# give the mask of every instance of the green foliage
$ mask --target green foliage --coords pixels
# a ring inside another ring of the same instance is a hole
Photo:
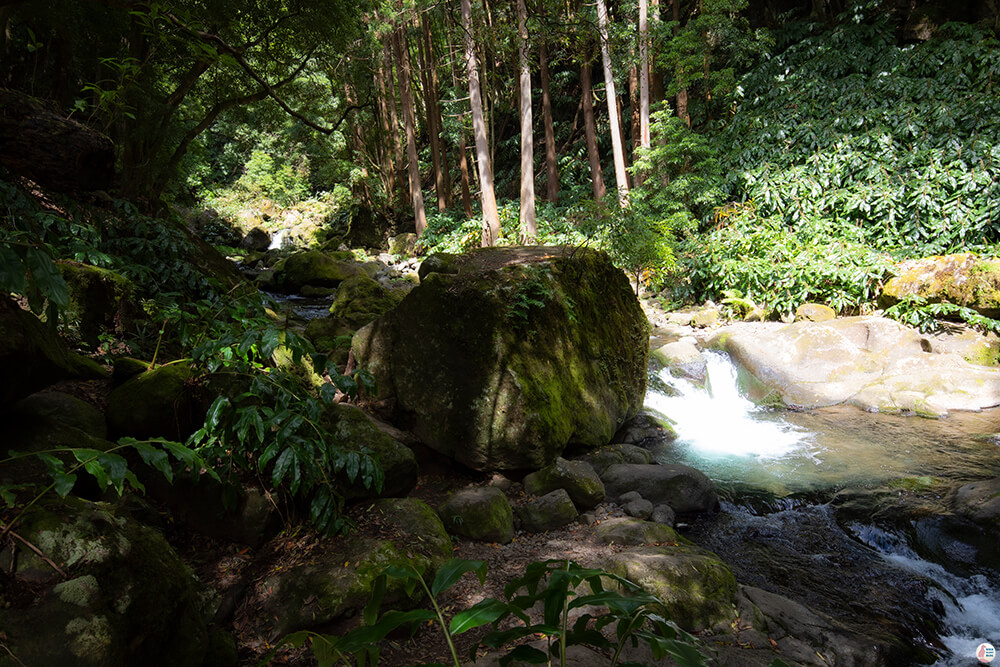
[[[180,342],[193,361],[230,389],[215,400],[209,408],[204,425],[191,436],[187,444],[228,478],[248,473],[265,477],[275,489],[285,489],[308,504],[308,518],[322,532],[336,532],[345,526],[340,514],[343,504],[340,475],[349,483],[359,481],[367,488],[381,489],[383,475],[375,457],[369,450],[349,451],[340,446],[324,424],[325,407],[335,398],[338,390],[356,396],[360,386],[371,388],[372,378],[364,371],[344,376],[322,355],[317,354],[306,339],[277,325],[267,314],[264,301],[254,293],[237,298],[226,294],[188,304],[169,313],[167,320],[179,330]],[[314,390],[305,377],[317,372],[327,373],[332,380]],[[287,364],[275,366],[275,358],[287,358]]]
[[[431,253],[442,252],[459,253],[479,247],[481,243],[482,222],[480,217],[466,218],[461,211],[428,212],[428,226],[419,242]],[[536,202],[536,219],[539,245],[581,245],[587,241],[586,233],[578,226],[579,219],[573,216],[574,205],[556,205],[546,202]],[[520,244],[519,202],[514,199],[498,202],[501,226],[501,233],[496,245],[507,246]]]
[[[931,41],[915,45],[897,46],[894,28],[887,14],[856,11],[830,31],[820,26],[793,26],[781,37],[783,48],[748,73],[740,83],[741,96],[733,119],[714,141],[727,149],[720,154],[726,199],[739,202],[753,201],[761,218],[777,217],[789,225],[847,223],[856,227],[862,241],[907,256],[937,254],[998,240],[994,203],[1000,195],[1000,149],[991,138],[1000,134],[1000,96],[997,88],[1000,71],[1000,42],[976,27],[962,24],[946,24]]]
[[[268,153],[261,150],[254,150],[244,168],[244,174],[236,184],[253,198],[263,197],[271,199],[284,206],[288,206],[306,197],[308,189],[309,159],[301,156],[293,167],[290,156],[276,162]]]
[[[681,299],[710,298],[719,302],[738,292],[740,298],[758,305],[768,312],[792,313],[798,305],[807,302],[825,303],[838,312],[857,311],[877,296],[881,281],[888,276],[891,264],[889,257],[851,238],[849,230],[805,224],[792,229],[775,217],[759,217],[753,208],[746,206],[719,210],[719,225],[712,231],[690,239],[681,245],[675,296]]]
[[[884,315],[923,332],[930,332],[948,328],[945,321],[962,321],[981,330],[1000,334],[1000,321],[983,316],[973,309],[948,302],[929,302],[925,297],[914,295],[905,298],[884,311]]]
[[[364,611],[364,625],[341,636],[325,635],[308,631],[297,632],[283,638],[259,664],[267,664],[284,644],[299,648],[308,641],[321,667],[338,664],[377,665],[379,656],[378,642],[400,627],[409,627],[414,633],[420,623],[437,621],[448,644],[454,667],[462,665],[453,638],[477,627],[493,624],[494,628],[481,643],[490,648],[503,648],[518,640],[540,634],[549,638],[547,653],[523,644],[511,650],[500,660],[503,666],[517,660],[549,665],[554,657],[565,667],[567,647],[577,645],[612,651],[611,667],[633,664],[620,662],[621,652],[627,645],[637,646],[639,641],[646,643],[657,661],[670,656],[683,667],[706,665],[707,660],[697,639],[654,612],[663,603],[627,580],[600,570],[584,568],[569,560],[552,560],[528,564],[524,575],[511,582],[505,589],[506,601],[487,598],[447,620],[436,598],[469,572],[474,572],[481,583],[485,583],[487,568],[485,562],[453,559],[440,567],[430,585],[424,577],[424,572],[412,566],[388,567],[376,581],[370,600]],[[412,596],[419,586],[433,608],[379,613],[389,578],[401,581],[407,594]],[[606,608],[607,612],[599,615],[581,614],[570,627],[570,611],[594,606]],[[541,623],[533,623],[527,612],[540,604],[545,618]],[[512,616],[522,623],[508,630],[496,629],[499,623]],[[608,639],[601,630],[614,625],[614,639]]]

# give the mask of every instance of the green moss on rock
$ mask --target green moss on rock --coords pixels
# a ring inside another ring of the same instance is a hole
[[[183,361],[172,363],[146,371],[134,377],[113,390],[109,398],[106,416],[110,432],[114,437],[129,436],[138,438],[161,437],[183,441],[203,421],[207,405],[196,389],[195,380],[198,374],[190,363]]]
[[[467,537],[475,540],[505,544],[512,540],[514,534],[513,511],[504,493],[495,487],[476,487],[457,491],[444,502],[438,511],[443,524],[450,534]]]
[[[92,346],[97,346],[100,333],[107,331],[118,331],[130,325],[130,321],[141,312],[134,300],[134,287],[131,282],[116,272],[72,261],[59,261],[57,265],[69,288],[70,296],[70,307],[60,314],[63,323],[78,332],[81,340]]]
[[[402,298],[401,294],[388,290],[364,273],[359,273],[344,280],[337,289],[336,295],[330,309],[330,314],[356,329],[374,320],[397,305]]]
[[[335,287],[348,278],[357,274],[360,270],[354,262],[338,260],[319,250],[309,250],[293,254],[275,266],[274,282],[283,289],[295,292],[307,284],[316,287]]]
[[[993,318],[1000,318],[1000,260],[983,258],[971,253],[962,253],[943,256],[935,256],[901,262],[895,266],[896,276],[887,282],[879,299],[879,305],[884,308],[895,304],[908,297],[918,296],[933,302],[947,302],[974,309],[982,315]]]

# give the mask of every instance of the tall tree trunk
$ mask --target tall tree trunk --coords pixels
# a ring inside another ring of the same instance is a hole
[[[383,58],[388,68],[388,95],[387,102],[390,120],[393,130],[392,134],[396,173],[394,179],[398,186],[398,202],[405,202],[407,194],[403,182],[399,174],[405,159],[404,154],[404,148],[398,131],[399,123],[397,110],[396,87],[393,83],[394,78],[399,78],[397,69],[393,63],[392,42],[393,38],[389,36],[386,41],[383,50]]]
[[[473,214],[470,191],[470,176],[467,157],[466,144],[466,136],[463,124],[463,129],[459,138],[458,146],[459,158],[459,166],[461,178],[461,186],[463,209],[467,217],[471,218]],[[453,59],[451,62],[451,70],[453,86],[455,90],[459,90],[459,82]]]
[[[380,145],[382,181],[386,197],[387,204],[391,206],[393,196],[396,190],[396,164],[394,160],[394,149],[398,142],[398,130],[393,124],[388,101],[389,96],[387,90],[391,85],[386,84],[385,61],[380,59],[376,72],[376,81],[379,92],[378,107],[382,130]]]
[[[664,99],[664,84],[663,75],[660,68],[652,65],[650,62],[656,59],[652,56],[647,56],[647,62],[650,70],[648,80],[649,80],[650,98],[651,102],[657,102]],[[660,7],[660,0],[649,0],[652,15],[651,19],[654,26],[650,31],[654,33],[661,20]],[[648,31],[646,43],[648,50],[651,42]]]
[[[450,173],[447,155],[441,135],[443,127],[440,99],[440,88],[438,78],[438,63],[434,45],[429,17],[425,13],[422,17],[423,34],[426,56],[430,65],[428,79],[432,93],[433,109],[433,115],[439,147],[440,163],[439,168],[436,173],[436,186],[441,195],[438,200],[439,210],[443,212],[451,204],[451,190]]]
[[[690,127],[690,118],[688,110],[688,92],[685,86],[678,90],[676,97],[676,108],[678,117],[682,119]],[[680,14],[680,0],[672,0],[673,8],[673,19],[675,23],[674,31],[676,35],[679,30]]]
[[[521,132],[520,213],[520,234],[522,243],[533,243],[537,238],[537,229],[535,215],[533,122],[528,35],[526,24],[527,12],[524,0],[517,0],[518,16],[520,78],[519,83],[519,101]]]
[[[542,94],[543,119],[545,136],[546,184],[546,200],[552,203],[558,203],[559,178],[550,90],[547,49],[544,38],[539,43],[540,69],[540,77]]]
[[[641,144],[641,128],[639,67],[634,65],[629,68],[629,104],[630,138],[629,146],[631,158],[630,162],[634,162],[635,151]],[[641,176],[636,174],[629,174],[631,183],[635,188],[641,185]]]
[[[473,126],[481,191],[483,215],[482,246],[494,246],[499,238],[500,230],[499,218],[495,196],[492,169],[483,113],[477,60],[476,55],[470,0],[461,0],[462,20],[465,38],[465,53],[468,76],[468,82],[473,119]]]
[[[431,73],[436,66],[428,54],[429,41],[427,37],[430,28],[425,15],[422,22],[422,38],[418,40],[418,55],[420,66],[420,73],[432,161],[432,169],[435,181],[435,188],[438,210],[442,212],[446,210],[447,206],[442,168],[440,141],[440,120],[437,110],[436,90],[431,80]]]
[[[410,84],[411,71],[408,47],[405,40],[405,33],[403,27],[396,30],[394,45],[399,68],[398,74],[400,93],[406,138],[406,145],[410,193],[415,219],[415,228],[417,236],[421,236],[426,226],[426,215],[422,193],[416,144],[415,122],[413,100]]]
[[[621,132],[621,124],[618,111],[610,49],[608,30],[608,14],[605,0],[597,0],[597,10],[601,52],[604,71],[613,153],[618,198],[620,206],[627,207],[629,203],[629,194],[628,177],[625,162]]]
[[[586,59],[581,67],[582,105],[584,119],[586,143],[589,159],[594,197],[596,201],[602,200],[606,193],[601,164],[596,137],[596,126],[594,116],[594,106],[592,88],[591,64]]]
[[[650,79],[649,53],[648,10],[648,0],[639,0],[639,135],[637,139],[638,146],[645,151],[651,147],[650,131],[650,91],[649,87]],[[636,186],[641,187],[647,174],[638,172],[634,174]]]

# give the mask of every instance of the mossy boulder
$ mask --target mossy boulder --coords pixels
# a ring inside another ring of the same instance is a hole
[[[974,482],[963,485],[954,492],[951,501],[955,511],[965,517],[992,530],[1000,529],[1000,477],[988,480]]]
[[[161,534],[117,513],[111,505],[69,498],[45,503],[26,512],[18,528],[19,535],[36,547],[68,576],[65,582],[43,558],[19,541],[14,547],[17,553],[12,557],[6,549],[0,559],[5,571],[12,569],[14,579],[31,583],[39,592],[33,604],[0,608],[0,621],[8,654],[18,657],[16,662],[1,664],[101,666],[126,665],[203,666],[209,643],[208,627],[202,612],[195,580]]]
[[[648,464],[652,461],[650,451],[635,445],[617,443],[602,447],[595,451],[581,456],[580,460],[587,462],[600,477],[610,466],[623,463]]]
[[[34,315],[22,309],[9,297],[0,295],[0,406],[18,400],[63,379],[74,378],[90,379],[107,377],[106,371],[96,363],[70,351],[58,336]]]
[[[879,298],[879,306],[885,308],[911,297],[919,297],[931,302],[947,302],[974,309],[981,314],[993,318],[1000,318],[1000,260],[980,257],[970,252],[941,256],[936,256],[900,262],[894,268],[895,276],[886,283]]]
[[[383,529],[382,533],[355,532],[333,539],[307,563],[275,571],[258,583],[251,595],[261,604],[261,613],[255,616],[263,626],[259,631],[272,641],[296,630],[322,627],[340,619],[357,614],[368,602],[375,580],[389,566],[411,566],[423,572],[426,580],[433,580],[434,572],[452,556],[452,544],[437,514],[424,502],[415,498],[378,500],[370,511],[378,517],[378,523]],[[408,599],[403,583],[391,578],[383,605],[393,605]]]
[[[99,341],[99,334],[109,331],[121,332],[129,327],[131,323],[142,311],[134,299],[134,284],[114,271],[71,261],[58,261],[57,265],[69,289],[70,297],[70,307],[60,313],[61,322],[72,330],[78,332],[80,340],[95,348]]]
[[[330,314],[356,329],[368,324],[396,306],[402,298],[402,293],[388,290],[365,273],[358,273],[344,280],[337,289],[336,295],[330,309]]]
[[[456,491],[437,509],[443,524],[450,534],[481,541],[505,544],[511,542],[514,534],[513,511],[505,495],[500,489],[493,487],[475,487]]]
[[[331,316],[310,319],[305,328],[305,335],[313,344],[317,351],[328,355],[330,360],[339,366],[345,365],[349,356],[351,339],[356,329],[343,321],[339,318]]]
[[[10,413],[24,419],[35,421],[54,421],[77,428],[91,436],[102,439],[107,437],[107,427],[103,413],[93,405],[74,396],[59,391],[43,391],[24,398],[11,406]]]
[[[800,305],[795,311],[795,321],[801,321],[824,322],[835,319],[837,313],[832,308],[824,304],[810,303],[806,303]]]
[[[337,446],[356,453],[366,449],[376,457],[385,477],[380,492],[366,486],[359,480],[349,480],[343,473],[337,474],[347,499],[406,496],[417,483],[418,467],[416,457],[411,449],[379,430],[364,412],[353,406],[342,404],[331,404],[324,413],[323,424],[330,432]]]
[[[600,523],[595,530],[595,537],[599,543],[608,545],[631,546],[668,544],[673,545],[690,543],[669,526],[660,523],[628,517],[610,518]]]
[[[410,430],[431,447],[476,470],[540,469],[568,450],[587,450],[607,444],[620,426],[640,408],[645,391],[649,325],[625,277],[603,252],[568,248],[526,247],[485,249],[452,259],[448,266],[457,273],[425,273],[421,284],[410,292],[399,305],[357,333],[352,346],[359,364],[374,373],[381,398],[392,398],[394,423]]]
[[[138,438],[162,437],[183,442],[203,421],[209,402],[204,389],[198,382],[199,374],[189,362],[181,361],[164,365],[144,372],[123,383],[110,393],[106,415],[110,433],[114,437],[128,436]]]
[[[563,489],[557,489],[536,499],[530,500],[516,508],[517,514],[525,531],[539,533],[558,528],[568,524],[575,520],[579,514],[568,493]]]
[[[727,565],[713,553],[684,541],[673,545],[641,546],[610,554],[603,559],[602,566],[609,572],[628,579],[659,598],[663,605],[663,616],[689,631],[697,631],[730,624],[733,620],[733,606],[736,601],[738,591],[736,579]]]
[[[604,485],[592,466],[585,461],[571,461],[558,457],[553,463],[525,477],[523,481],[525,491],[532,495],[540,496],[558,489],[565,489],[576,507],[582,510],[592,509],[605,499],[605,489]]]
[[[662,465],[656,464],[615,464],[606,469],[601,478],[604,483],[609,498],[620,498],[627,493],[636,492],[642,497],[655,505],[667,504],[680,514],[714,511],[719,503],[711,480],[701,472],[691,467],[677,464]]]
[[[318,287],[336,287],[342,282],[360,271],[356,263],[335,259],[328,254],[318,250],[308,250],[295,253],[275,265],[273,275],[270,279],[276,287],[292,293],[307,285]]]
[[[684,339],[665,344],[652,352],[651,356],[656,362],[669,369],[672,375],[688,378],[697,383],[703,384],[707,377],[707,360],[695,343],[690,339]]]

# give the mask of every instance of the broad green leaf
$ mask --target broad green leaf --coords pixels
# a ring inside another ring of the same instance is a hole
[[[64,497],[70,493],[75,485],[77,478],[77,474],[69,474],[59,471],[55,471],[52,475],[54,483],[54,490],[60,497]]]
[[[462,575],[468,572],[476,572],[481,584],[485,583],[487,565],[485,561],[474,561],[455,558],[448,561],[438,569],[433,582],[430,588],[432,597],[436,598],[441,593],[449,588],[460,579]]]
[[[470,630],[496,621],[510,613],[510,604],[490,598],[486,598],[467,610],[455,614],[449,623],[449,633],[454,636]]]
[[[173,470],[170,464],[169,458],[166,452],[153,446],[146,442],[135,441],[131,443],[132,447],[137,451],[144,462],[159,471],[171,484],[173,480]]]

